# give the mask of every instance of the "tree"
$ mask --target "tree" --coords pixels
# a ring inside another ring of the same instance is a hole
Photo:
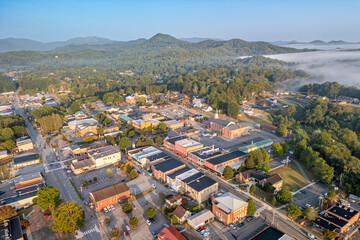
[[[111,145],[115,145],[116,143],[116,142],[112,136],[107,136],[106,138],[107,142],[111,144]]]
[[[281,137],[285,136],[285,134],[287,130],[286,126],[284,124],[280,124],[277,129],[276,134]]]
[[[129,174],[129,178],[131,179],[135,179],[138,175],[138,174],[135,169],[132,169]]]
[[[146,98],[144,97],[139,97],[137,101],[138,105],[141,106],[145,105],[146,102]]]
[[[135,132],[134,131],[130,131],[128,134],[129,137],[132,138],[135,136]]]
[[[131,145],[131,144],[130,140],[126,137],[122,137],[120,140],[119,145],[120,149],[124,150],[130,147]]]
[[[296,94],[296,99],[299,99],[301,95],[298,91]]]
[[[75,232],[76,229],[83,226],[84,221],[85,217],[84,212],[82,209],[81,205],[76,205],[75,202],[71,202],[66,204],[61,204],[54,212],[53,216],[54,220],[54,225],[53,230],[56,232],[71,233]]]
[[[133,225],[133,229],[134,227],[135,229],[138,224],[138,218],[134,217],[132,217],[131,219],[130,217],[129,223],[132,227]]]
[[[256,209],[255,204],[252,198],[251,198],[246,202],[248,203],[247,216],[252,216],[256,213]]]
[[[230,166],[226,166],[223,172],[223,176],[228,179],[229,179],[233,178],[234,174],[234,172],[233,170]]]
[[[160,137],[155,137],[154,140],[157,145],[161,146],[163,143],[163,138],[159,136]]]
[[[284,189],[282,189],[278,192],[276,196],[277,200],[278,201],[283,204],[292,203],[293,201],[293,197],[290,191],[287,190],[283,188]]]
[[[249,158],[249,156],[245,161],[245,166],[247,169],[251,169],[255,168],[255,163],[253,158]]]
[[[158,128],[159,129],[164,131],[165,129],[166,131],[167,126],[164,122],[160,122],[162,123],[159,123]]]
[[[171,223],[174,225],[178,224],[178,218],[174,215],[172,215],[171,218]]]
[[[237,118],[238,114],[239,116],[240,107],[236,102],[232,102],[228,104],[227,114],[232,117],[235,118]]]
[[[12,140],[7,140],[1,144],[3,145],[3,146],[10,151],[12,151],[15,147],[15,142]]]
[[[122,207],[122,210],[123,212],[128,214],[132,212],[133,208],[132,204],[126,203],[128,204],[124,204]]]
[[[154,207],[150,207],[146,209],[146,216],[151,219],[152,218],[154,218],[157,212],[155,208]]]
[[[117,228],[112,228],[111,232],[110,233],[111,238],[118,239],[121,235],[121,230]]]
[[[327,238],[330,239],[334,239],[337,235],[337,233],[333,231],[331,231],[328,229],[327,229],[323,231],[323,235]]]
[[[276,157],[279,157],[283,155],[284,153],[283,148],[280,143],[273,143],[271,146],[271,150],[272,154]]]
[[[256,187],[253,183],[250,188],[250,193],[252,193],[256,191]]]
[[[283,142],[280,143],[282,147],[283,151],[283,154],[285,154],[289,151],[289,147],[287,143],[283,141]]]
[[[30,226],[30,224],[28,220],[23,219],[19,221],[21,222],[20,223],[21,227],[25,228]]]
[[[3,140],[9,140],[13,138],[14,138],[14,133],[12,129],[10,128],[5,128],[1,130],[1,136]]]
[[[332,190],[328,192],[326,198],[331,201],[332,200],[333,200],[336,196],[337,195],[335,191]]]
[[[310,207],[309,207],[305,209],[302,213],[303,216],[309,220],[312,221],[316,220],[317,216],[318,218],[318,213],[314,208]]]
[[[97,131],[98,135],[103,135],[104,134],[103,127],[101,126],[97,128]]]
[[[276,197],[274,196],[273,195],[271,203],[274,207],[276,203]]]
[[[298,217],[302,215],[302,213],[299,207],[295,206],[297,205],[290,204],[290,205],[286,207],[286,210],[289,216],[297,218],[295,217]]]
[[[51,186],[49,187],[44,187],[37,192],[37,196],[38,200],[37,201],[37,205],[42,209],[40,210],[44,211],[48,209],[53,212],[56,205],[59,201],[59,189]]]
[[[1,206],[0,209],[0,222],[4,221],[5,220],[13,217],[17,215],[17,213],[14,209],[14,208],[8,205],[4,205],[6,206]]]
[[[107,178],[108,176],[109,178],[113,176],[112,170],[109,168],[107,170],[106,176],[107,174]]]

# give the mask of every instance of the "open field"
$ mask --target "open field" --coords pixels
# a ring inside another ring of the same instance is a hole
[[[277,173],[282,177],[284,182],[283,187],[288,190],[292,192],[296,191],[308,185],[307,181],[306,180],[302,175],[297,167],[294,163],[290,162],[288,166],[284,166],[276,169],[270,172],[270,175]]]

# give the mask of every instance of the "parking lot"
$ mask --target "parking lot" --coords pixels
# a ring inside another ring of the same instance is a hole
[[[319,183],[314,183],[303,190],[293,195],[293,203],[298,206],[306,209],[305,205],[308,204],[312,206],[313,207],[317,207],[319,204],[319,197],[324,195],[328,191],[326,187]]]
[[[170,223],[162,213],[161,214],[160,208],[163,203],[159,196],[159,192],[164,192],[168,194],[170,191],[167,189],[162,189],[161,185],[159,184],[157,189],[142,197],[136,200],[131,202],[135,207],[130,214],[126,214],[122,212],[121,204],[114,204],[115,210],[107,213],[103,211],[99,212],[100,219],[104,219],[106,216],[110,217],[110,225],[104,225],[104,227],[109,234],[113,227],[117,227],[123,231],[127,231],[125,227],[126,225],[130,226],[129,236],[128,239],[153,239],[152,231],[157,234],[164,228],[164,224],[170,225]],[[155,218],[155,222],[150,225],[146,224],[146,209],[150,207],[154,207],[157,211]],[[139,221],[138,226],[134,229],[131,227],[128,222],[131,217],[137,217]],[[128,185],[131,187],[131,184]]]

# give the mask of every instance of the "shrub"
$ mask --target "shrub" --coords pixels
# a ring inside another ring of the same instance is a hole
[[[293,201],[293,197],[290,191],[283,189],[282,189],[277,193],[276,197],[279,202],[283,204],[292,203]]]
[[[94,177],[93,180],[95,182],[98,180],[97,177]]]

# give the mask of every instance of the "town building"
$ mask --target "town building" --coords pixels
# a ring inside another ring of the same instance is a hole
[[[349,231],[352,226],[353,225],[358,221],[360,212],[349,206],[346,206],[339,203],[337,203],[328,209],[317,218],[314,222],[316,225],[324,229],[327,229],[331,231],[335,231],[341,233]]]
[[[258,232],[248,240],[295,240],[286,234],[279,230],[271,226],[269,226]]]
[[[78,125],[85,124],[96,125],[98,124],[97,120],[96,120],[93,118],[90,118],[86,119],[75,120],[68,122],[68,126],[70,129],[75,130]]]
[[[272,133],[276,133],[277,129],[277,127],[269,124],[264,124],[263,126],[262,124],[262,129],[264,130]]]
[[[121,115],[119,118],[121,121],[127,124],[131,122],[132,120],[132,118],[131,118],[126,115]]]
[[[152,146],[148,147],[147,147],[136,149],[135,149],[128,151],[128,155],[141,166],[144,167],[148,164],[148,158],[150,158],[152,156],[159,154],[161,154],[162,155],[158,157],[161,159],[161,158],[167,156],[166,154],[164,155],[164,153],[160,150]]]
[[[218,220],[222,222],[226,225],[241,221],[242,219],[246,217],[247,213],[247,211],[248,203],[246,202],[234,195],[229,192],[226,193],[213,199],[212,211],[215,216]]]
[[[173,212],[173,213],[177,218],[179,223],[182,224],[191,216],[191,212],[187,210],[180,205],[178,205],[176,209]]]
[[[277,173],[273,175],[260,181],[259,182],[259,183],[263,188],[267,182],[269,184],[274,188],[275,193],[276,192],[280,191],[283,185],[283,180],[279,174]]]
[[[188,139],[188,137],[186,136],[179,136],[175,137],[164,139],[164,146],[173,151],[175,150],[175,142],[180,141],[178,140]]]
[[[247,153],[246,153],[239,151],[233,151],[235,152],[231,152],[216,156],[212,158],[207,159],[204,161],[203,162],[203,166],[208,169],[212,171],[216,171],[219,167],[225,166],[238,161],[243,160],[247,157]]]
[[[113,146],[105,146],[98,148],[89,150],[88,153],[89,157],[94,161],[96,165],[96,169],[104,167],[115,163],[121,160],[121,153],[119,149]]]
[[[14,156],[13,163],[13,168],[16,169],[32,165],[40,163],[39,155],[37,153],[33,153],[31,154],[26,155],[15,157]]]
[[[237,124],[233,122],[221,119],[212,119],[210,122],[210,130],[212,131],[219,132],[221,135],[231,139],[244,135],[248,134],[248,127],[245,123]]]
[[[168,208],[170,208],[174,206],[175,205],[181,205],[182,203],[182,199],[181,194],[180,196],[179,194],[174,196],[172,195],[170,196],[165,199],[165,206]]]
[[[192,139],[184,139],[175,142],[175,147],[174,151],[180,155],[184,157],[185,157],[189,154],[187,153],[198,149],[199,149],[203,147],[203,144],[196,141]]]
[[[157,238],[157,240],[187,240],[180,232],[173,227],[166,227],[162,229],[160,233],[158,233]]]
[[[259,182],[269,177],[268,175],[263,172],[256,170],[252,169],[244,172],[241,172],[234,177],[241,182],[245,183],[250,181],[250,180],[254,181]]]
[[[7,151],[8,150],[0,150],[0,159],[4,159],[8,157],[9,157],[9,155]]]
[[[119,127],[114,125],[115,126],[110,126],[106,128],[103,129],[103,132],[104,134],[109,133],[115,132],[119,131]]]
[[[198,173],[186,179],[182,180],[185,184],[185,193],[192,198],[198,202],[201,203],[207,200],[213,195],[217,194],[218,190],[218,182],[206,176],[201,173]]]
[[[161,181],[164,182],[166,181],[166,176],[180,169],[185,167],[185,164],[175,159],[171,158],[163,162],[158,163],[154,165],[151,166],[153,175],[156,179]]]
[[[90,133],[94,135],[96,135],[98,134],[97,129],[97,123],[84,123],[76,126],[76,132],[79,133],[80,136],[83,137],[88,134]]]
[[[111,204],[115,204],[129,197],[130,195],[130,190],[125,182],[123,182],[92,192],[90,192],[89,195],[94,204],[95,210],[97,212],[101,211],[104,207],[110,206]]]
[[[93,170],[96,169],[96,165],[94,161],[92,159],[88,158],[81,160],[73,160],[71,163],[70,167],[73,172],[75,175],[79,175],[87,171]]]
[[[21,219],[17,216],[7,220],[6,220],[0,223],[0,239],[3,240],[24,240],[20,220]]]
[[[130,96],[128,96],[125,98],[125,102],[129,104],[134,105],[136,104],[136,98],[134,94]]]
[[[174,130],[175,129],[181,128],[184,127],[184,123],[180,121],[174,120],[169,120],[171,121],[167,121],[163,122],[167,125],[167,127]]]
[[[14,178],[10,185],[5,186],[6,189],[0,189],[5,190],[5,194],[2,196],[1,205],[8,205],[12,206],[15,210],[26,207],[30,206],[33,204],[32,200],[37,197],[37,191],[46,186],[44,179],[40,172],[35,173],[27,174]]]
[[[84,112],[80,111],[77,111],[74,115],[76,119],[82,119],[87,117],[87,116]]]
[[[264,148],[269,147],[273,144],[273,141],[270,139],[265,139],[257,142],[253,143],[250,144],[245,146],[239,147],[239,151],[245,152],[246,153],[250,153],[252,151],[256,150],[260,148]]]
[[[137,119],[139,120],[135,120],[131,121],[131,123],[135,128],[140,129],[144,129],[150,127],[154,127],[160,124],[160,121],[159,121],[155,119],[151,119],[147,120]]]
[[[214,148],[214,146],[207,146],[194,151],[188,153],[188,159],[199,165],[203,165],[203,162],[208,159],[221,155],[222,153],[219,148]]]
[[[89,146],[87,145],[80,145],[80,146],[76,144],[71,146],[70,145],[70,150],[72,155],[74,156],[86,154],[88,150]]]
[[[16,142],[17,148],[19,152],[22,152],[34,149],[34,146],[31,139],[29,138],[20,138],[16,140]]]
[[[191,227],[196,230],[201,226],[203,226],[208,223],[214,220],[214,215],[210,210],[206,209],[203,210],[191,216],[187,219],[187,224]]]

